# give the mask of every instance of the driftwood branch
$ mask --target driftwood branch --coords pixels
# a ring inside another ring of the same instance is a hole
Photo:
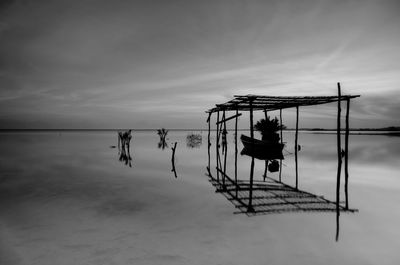
[[[175,142],[174,145],[175,146],[171,148],[172,150],[172,156],[171,160],[172,166],[172,170],[170,171],[174,172],[175,178],[177,178],[177,175],[175,165],[175,154],[177,142]]]

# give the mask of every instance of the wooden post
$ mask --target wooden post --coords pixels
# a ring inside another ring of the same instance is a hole
[[[238,151],[237,144],[238,122],[238,111],[236,108],[235,128],[235,184],[237,184],[237,159]],[[238,190],[237,185],[235,185],[236,189],[235,187],[236,193],[236,198],[238,195]]]
[[[176,168],[175,167],[175,153],[177,142],[175,142],[174,145],[174,147],[172,147],[172,151],[173,151],[171,159],[172,166],[172,170],[171,170],[174,174],[175,178],[177,178]]]
[[[338,98],[337,119],[337,156],[338,162],[337,175],[336,196],[336,241],[338,240],[339,234],[339,222],[340,210],[339,206],[340,200],[340,186],[341,166],[342,162],[341,151],[341,137],[340,133],[341,129],[341,92],[340,83],[338,83]]]
[[[254,208],[252,206],[253,181],[254,169],[254,158],[252,155],[251,162],[250,178],[249,197],[249,202],[247,211],[250,212],[254,212]],[[250,99],[250,132],[251,138],[253,141],[254,137],[253,118],[253,109],[252,105],[253,99]]]
[[[348,168],[348,153],[349,133],[349,115],[350,103],[350,99],[347,99],[346,118],[346,125],[345,144],[345,162],[344,166],[345,172],[345,207],[347,211],[349,209],[348,196],[348,179],[349,175]]]
[[[280,143],[283,144],[283,140],[282,125],[282,109],[280,109],[280,126],[281,124],[280,133]],[[279,182],[281,182],[282,165],[282,159],[280,159],[280,163],[279,176]]]
[[[265,167],[264,172],[263,179],[264,183],[267,177],[267,173],[268,169],[269,160],[265,160]]]
[[[210,170],[210,153],[211,141],[210,137],[211,127],[211,117],[212,113],[210,112],[207,120],[208,124],[208,170]]]
[[[265,168],[263,178],[264,183],[267,177],[268,162],[270,161],[266,160],[265,161]],[[266,109],[264,109],[265,119],[266,121],[268,118],[267,112],[268,113]]]
[[[225,109],[223,112],[223,117],[224,121],[223,125],[224,125],[223,137],[223,141],[222,145],[223,145],[222,149],[224,152],[224,167],[223,171],[224,173],[222,177],[223,179],[223,189],[226,190],[225,182],[226,170],[227,154],[227,150],[226,133],[226,124],[225,117],[226,119],[225,113]]]
[[[298,129],[299,111],[299,106],[296,106],[296,123],[295,140],[295,169],[296,183],[295,188],[298,189]]]
[[[219,152],[219,127],[217,124],[216,136],[216,165],[218,169]],[[219,111],[217,111],[217,123],[219,122]],[[219,182],[219,172],[217,169],[217,182]]]

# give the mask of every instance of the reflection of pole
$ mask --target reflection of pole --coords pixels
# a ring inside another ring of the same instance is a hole
[[[340,199],[340,186],[341,166],[342,162],[341,151],[341,137],[340,133],[341,127],[340,121],[341,115],[341,92],[340,83],[338,83],[338,99],[337,120],[337,153],[338,163],[337,176],[336,197],[336,241],[338,240],[339,234],[339,221],[340,211],[339,207]]]
[[[280,142],[282,146],[283,142],[283,138],[282,127],[283,126],[282,123],[282,109],[280,109]],[[279,176],[279,182],[281,182],[282,165],[282,159],[280,159],[280,163]]]
[[[346,125],[345,144],[345,162],[344,166],[345,172],[345,205],[346,211],[349,207],[348,198],[348,179],[349,175],[348,168],[348,153],[349,133],[349,115],[350,103],[350,99],[347,99],[346,118]]]
[[[296,184],[295,186],[297,190],[298,188],[298,128],[299,110],[299,106],[296,106],[296,123],[295,140],[295,166],[296,180]]]
[[[238,153],[237,142],[237,136],[238,130],[237,132],[238,122],[238,110],[236,110],[235,127],[235,184],[238,184],[237,183],[237,157]],[[235,186],[236,194],[236,198],[238,195],[238,190],[237,185],[236,185]]]
[[[254,156],[252,156],[251,163],[250,179],[249,196],[248,212],[254,212],[254,208],[252,206],[252,192],[253,184],[254,166]],[[249,104],[250,102],[250,129],[251,139],[254,140],[254,136],[253,119],[253,108],[252,103],[253,99],[251,97]],[[254,149],[252,144],[250,148]],[[252,149],[251,151],[253,151]]]

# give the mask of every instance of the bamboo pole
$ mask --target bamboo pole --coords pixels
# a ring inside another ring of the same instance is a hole
[[[223,118],[224,122],[223,123],[224,129],[223,134],[226,136],[223,136],[223,145],[222,150],[225,151],[224,154],[224,166],[223,183],[223,187],[224,191],[226,189],[225,182],[226,169],[227,155],[227,150],[226,133],[226,126],[225,113],[225,109],[223,112]]]
[[[216,164],[218,168],[219,152],[219,127],[217,124],[216,136]],[[217,111],[217,123],[219,122],[219,111]],[[219,172],[217,169],[217,180],[219,183]]]
[[[177,175],[175,165],[175,153],[177,142],[175,142],[174,145],[174,147],[172,147],[172,155],[171,160],[172,166],[172,170],[171,170],[174,174],[175,178],[177,178]]]
[[[238,117],[242,115],[243,114],[236,114],[236,115],[226,118],[225,118],[221,120],[216,124],[219,124],[225,122]]]
[[[282,109],[280,109],[280,126],[281,124],[280,133],[280,143],[283,144],[283,140],[282,125]],[[281,182],[282,165],[282,159],[280,159],[280,163],[279,176],[279,182]]]
[[[239,115],[238,114],[238,110],[236,110],[235,127],[235,184],[237,184],[237,158],[238,152],[237,143],[238,123],[238,119]],[[236,198],[238,195],[238,189],[237,185],[235,185],[236,189]]]
[[[338,241],[339,233],[339,222],[340,210],[339,206],[340,200],[340,186],[341,166],[342,162],[341,151],[341,137],[340,133],[341,127],[341,92],[340,83],[338,83],[338,97],[337,118],[337,156],[338,162],[337,175],[336,196],[336,241]]]
[[[347,99],[346,118],[346,125],[345,144],[345,159],[344,163],[345,175],[345,208],[347,211],[349,207],[348,198],[348,179],[349,175],[348,168],[348,154],[349,134],[349,115],[350,103],[350,99]]]
[[[270,161],[266,160],[265,161],[265,168],[263,178],[264,183],[267,177],[268,162]],[[266,109],[264,109],[265,119],[266,120],[268,119],[268,115],[267,115],[268,113]]]
[[[254,168],[254,158],[253,155],[251,161],[250,180],[249,201],[247,212],[254,212],[254,209],[252,205],[253,182]],[[253,141],[254,137],[253,118],[253,114],[252,99],[250,99],[250,132],[251,138]]]
[[[298,129],[299,111],[299,106],[296,106],[296,123],[295,140],[295,169],[296,183],[295,188],[298,189]]]
[[[211,117],[212,113],[210,112],[207,120],[208,124],[208,148],[207,146],[208,150],[208,168],[210,171],[210,153],[211,141],[210,137],[211,129]]]

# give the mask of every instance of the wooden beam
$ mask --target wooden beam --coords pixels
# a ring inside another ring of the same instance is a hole
[[[175,178],[177,178],[177,175],[175,165],[175,153],[177,142],[175,142],[174,145],[174,147],[172,147],[172,155],[171,160],[172,166],[172,170],[171,170],[174,174]]]
[[[223,188],[226,189],[225,182],[226,169],[227,155],[227,147],[226,130],[226,126],[225,111],[223,111],[223,124],[224,128],[223,135],[223,139],[222,146],[223,144],[222,150],[224,153],[224,167],[223,184]]]
[[[269,161],[267,160],[265,160],[265,167],[264,172],[263,179],[264,183],[267,177],[268,167],[268,165]],[[268,118],[268,112],[265,108],[264,110],[265,120],[269,119]]]
[[[252,199],[253,189],[252,191],[253,184],[254,166],[254,157],[252,157],[251,161],[250,178],[250,182],[249,199],[249,203],[247,209],[248,212],[254,212],[254,209],[252,205]],[[252,100],[250,100],[250,132],[251,138],[253,141],[254,137],[253,118]]]
[[[218,168],[219,149],[219,126],[217,126],[216,135],[216,164]],[[217,124],[219,120],[219,111],[217,111]],[[219,181],[219,173],[217,170],[217,181]]]
[[[235,182],[237,185],[237,161],[238,151],[237,144],[238,134],[237,136],[238,130],[238,119],[239,115],[238,110],[236,110],[235,127]],[[238,190],[236,185],[236,198],[238,195]]]
[[[280,127],[281,125],[280,132],[280,143],[283,144],[283,140],[282,125],[282,109],[280,109]],[[281,182],[282,168],[282,159],[280,159],[280,163],[279,176],[279,182]]]
[[[208,120],[207,118],[208,126],[208,144],[207,142],[208,148],[207,146],[208,150],[208,168],[210,168],[210,154],[211,140],[210,136],[211,130],[211,117],[212,113],[209,113]]]
[[[348,180],[349,176],[348,167],[348,157],[349,149],[348,151],[349,139],[349,115],[350,103],[350,99],[347,99],[346,114],[346,125],[345,144],[345,159],[344,163],[345,177],[345,209],[349,209],[348,194]]]
[[[238,117],[242,115],[241,113],[239,114],[237,114],[227,118],[223,119],[216,123],[217,124],[223,123],[230,120]]]
[[[341,166],[342,162],[341,151],[341,120],[341,102],[340,100],[341,96],[341,92],[340,83],[338,83],[338,97],[337,118],[337,156],[338,162],[337,175],[336,196],[336,241],[338,241],[339,233],[339,223],[340,209],[339,205],[340,201],[340,188]]]
[[[299,106],[296,106],[296,122],[295,139],[295,169],[296,183],[295,188],[298,189],[298,130],[299,112]]]

